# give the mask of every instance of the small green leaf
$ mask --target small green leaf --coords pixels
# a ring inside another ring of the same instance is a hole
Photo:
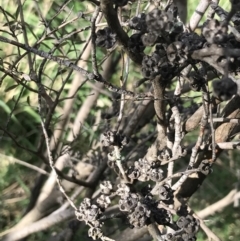
[[[5,10],[1,7],[0,6],[0,11],[6,16],[7,15],[13,19],[15,19],[14,16],[7,11]]]
[[[9,21],[9,22],[3,24],[3,26],[9,26],[16,25],[17,22],[14,20],[13,21]]]
[[[20,12],[20,6],[18,6],[15,13],[15,19],[17,19]]]
[[[17,87],[19,85],[17,84],[15,85],[13,85],[9,87],[6,89],[5,88],[5,92],[8,92],[13,89]]]
[[[27,100],[27,102],[29,106],[31,106],[30,101],[30,97],[28,95]]]

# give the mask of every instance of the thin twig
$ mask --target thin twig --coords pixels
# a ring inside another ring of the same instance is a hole
[[[220,143],[216,143],[217,147],[224,150],[227,150],[240,149],[240,142],[222,142]]]
[[[92,57],[92,65],[93,73],[97,76],[99,76],[99,73],[97,65],[96,52],[96,32],[95,34],[96,28],[96,21],[100,11],[100,9],[101,8],[97,7],[96,8],[92,17],[91,23],[92,21],[91,29],[92,45],[92,49],[91,53]]]
[[[190,169],[192,170],[188,170],[184,172],[180,172],[173,174],[173,175],[166,178],[160,182],[152,189],[151,193],[154,195],[156,195],[159,188],[161,186],[165,183],[169,181],[171,179],[185,176],[189,176],[190,174],[199,172],[199,169]],[[179,184],[182,184],[182,179],[181,179],[177,182],[178,184],[174,184],[172,188],[174,191],[176,187],[180,185]]]
[[[127,90],[121,89],[112,85],[112,84],[108,82],[101,76],[97,76],[92,73],[91,73],[76,65],[71,61],[51,55],[45,52],[31,47],[20,43],[13,40],[8,39],[2,36],[0,36],[0,41],[14,45],[19,47],[27,51],[29,51],[37,55],[46,59],[48,59],[58,63],[59,65],[63,65],[82,74],[86,79],[90,80],[92,79],[103,84],[107,88],[111,91],[114,92],[120,93],[120,94],[124,93],[126,95],[133,97],[137,97],[137,98],[142,95],[136,95],[136,94],[132,92]]]
[[[210,7],[208,11],[207,18],[208,19],[213,19],[215,14],[215,9],[211,7]],[[219,0],[212,0],[211,6],[213,4],[216,6],[218,6],[219,2]]]
[[[128,183],[129,181],[127,176],[123,168],[122,163],[122,159],[121,152],[119,148],[120,147],[114,146],[114,154],[116,158],[116,165],[118,166],[119,170],[123,177],[124,181]]]
[[[203,139],[205,128],[207,124],[209,108],[208,107],[208,94],[205,86],[204,85],[202,95],[203,107],[203,111],[204,109],[203,115],[201,120],[199,133],[197,141],[195,145],[192,149],[192,153],[190,158],[189,167],[190,168],[192,168],[195,162],[196,157],[199,149],[203,141]]]
[[[70,198],[65,191],[63,187],[57,171],[54,165],[54,163],[51,150],[50,149],[50,142],[47,131],[45,127],[45,126],[42,115],[41,104],[41,93],[40,95],[41,90],[41,86],[39,84],[39,89],[38,104],[39,112],[41,120],[41,124],[43,132],[45,139],[47,151],[49,162],[49,164],[52,170],[56,177],[56,180],[58,184],[60,192],[64,195],[70,204],[74,209],[75,211],[78,210],[74,203],[73,202]]]
[[[100,0],[100,6],[105,18],[107,22],[109,27],[116,33],[118,42],[123,48],[124,50],[127,54],[136,64],[141,65],[143,56],[141,53],[135,53],[129,50],[128,46],[128,42],[129,38],[127,34],[123,29],[119,21],[117,13],[114,9],[113,6],[113,2],[108,0]]]
[[[127,55],[126,58],[124,52],[122,52],[122,75],[120,81],[121,87],[124,88],[125,88],[127,83],[129,71],[129,58]],[[123,116],[124,107],[125,103],[125,94],[123,93],[122,92],[121,97],[119,113],[117,120],[117,130],[119,129]],[[124,72],[125,69],[125,74]]]
[[[44,175],[50,176],[48,175],[50,174],[46,171],[40,168],[35,165],[33,165],[24,161],[18,159],[14,157],[5,155],[0,153],[0,156],[3,161],[5,159],[11,163],[17,163],[24,166],[34,170]]]
[[[28,45],[29,45],[26,29],[24,17],[22,6],[21,0],[18,0],[18,5],[20,16],[21,24],[23,32],[23,36],[25,44]],[[30,51],[27,55],[28,55],[28,63],[30,71],[30,73],[33,69],[33,63]]]
[[[198,5],[191,18],[190,19],[189,24],[188,28],[189,26],[190,31],[194,31],[198,25],[203,16],[207,9],[210,3],[210,1],[208,0],[200,0],[199,4]]]

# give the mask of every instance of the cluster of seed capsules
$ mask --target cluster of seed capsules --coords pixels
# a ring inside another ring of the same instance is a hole
[[[190,63],[196,64],[198,61],[191,59],[191,53],[195,50],[211,47],[213,45],[231,48],[240,48],[240,43],[236,38],[234,34],[228,32],[228,26],[225,22],[214,19],[207,20],[203,25],[201,35],[191,32],[185,31],[182,23],[178,17],[178,11],[174,5],[165,10],[161,10],[157,8],[148,13],[141,13],[135,16],[128,21],[128,27],[135,32],[129,37],[128,44],[128,49],[133,52],[138,53],[142,53],[143,58],[142,65],[142,73],[143,77],[152,80],[156,75],[161,75],[165,81],[169,83],[169,80],[176,76],[181,69],[180,67]],[[109,49],[113,47],[117,42],[117,37],[113,30],[108,27],[97,31],[97,35],[96,42],[97,46],[103,47]],[[216,83],[225,86],[219,91],[216,84],[213,86],[216,96],[224,100],[228,100],[234,94],[236,94],[236,86],[229,80],[225,85],[225,78]],[[228,64],[228,71],[235,72],[239,70],[240,62],[240,58],[237,57],[228,59],[224,56],[220,56],[218,62],[219,66]],[[201,91],[202,80],[201,76],[193,78],[191,76],[190,80],[194,80],[194,83],[190,82],[190,87],[195,91]],[[221,18],[227,18],[228,13],[212,3],[212,7]],[[240,18],[238,12],[232,18],[235,28],[240,30]],[[144,54],[144,50],[146,46],[155,46],[155,50],[149,55]],[[117,6],[124,6],[129,3],[127,0],[117,1],[112,2]]]
[[[203,39],[199,37],[196,41],[198,35],[191,33],[183,33],[183,25],[177,18],[177,7],[173,7],[165,11],[157,9],[157,8],[146,14],[145,13],[141,13],[129,20],[128,24],[129,28],[135,31],[128,39],[128,49],[135,53],[142,53],[143,57],[142,66],[142,73],[145,78],[151,79],[160,74],[167,78],[174,77],[170,75],[175,67],[175,64],[184,63],[187,58],[187,53],[193,45],[197,48],[201,48],[203,43]],[[102,47],[109,49],[113,47],[117,42],[117,35],[108,27],[97,31],[96,45]],[[144,50],[146,46],[153,46],[156,45],[154,52],[149,56],[144,54]],[[198,43],[194,45],[195,41]]]
[[[197,240],[195,236],[199,228],[199,221],[192,216],[186,209],[184,212],[178,212],[179,217],[177,221],[173,221],[173,215],[159,204],[162,202],[167,204],[166,200],[172,199],[171,190],[166,184],[159,192],[162,199],[157,201],[152,197],[150,185],[143,188],[138,192],[131,190],[130,186],[123,184],[118,184],[115,191],[112,184],[110,181],[105,181],[100,184],[101,194],[94,203],[89,198],[85,198],[75,213],[78,220],[84,222],[91,227],[88,232],[89,237],[92,237],[94,240],[103,238],[104,236],[102,231],[102,227],[104,223],[102,220],[105,216],[104,212],[111,203],[111,198],[118,196],[120,197],[118,203],[119,209],[122,213],[126,217],[131,228],[141,228],[152,223],[153,219],[158,225],[170,226],[172,228],[172,232],[164,235],[162,235],[162,240],[167,241],[173,240],[184,241],[192,241]]]
[[[88,236],[94,239],[94,240],[99,239],[103,237],[102,227],[104,223],[100,220],[101,215],[108,206],[110,204],[110,200],[109,197],[102,195],[96,204],[93,204],[91,200],[89,198],[85,198],[81,203],[79,207],[75,212],[76,218],[80,221],[84,221],[88,226],[89,224],[90,228],[88,231]]]
[[[174,200],[173,191],[167,183],[164,183],[158,187],[156,197],[151,193],[152,189],[150,185],[144,186],[139,192],[135,189],[131,189],[131,185],[124,184],[120,184],[114,189],[112,184],[108,181],[104,181],[100,186],[103,195],[96,202],[101,205],[101,210],[105,209],[109,204],[110,196],[119,196],[119,209],[127,218],[130,227],[135,228],[140,228],[151,223],[154,220],[159,225],[174,227],[174,232],[163,236],[164,240],[182,240],[190,241],[195,240],[195,235],[198,229],[199,223],[187,211],[179,213],[179,220],[175,222],[173,220],[173,215],[160,204],[169,205],[174,205]],[[144,158],[137,160],[130,166],[126,168],[126,174],[129,179],[133,181],[138,180],[142,182],[152,181],[155,183],[161,182],[164,178],[163,171],[160,166],[162,159],[167,160],[172,156],[168,149],[163,152],[165,153],[160,153],[158,160],[151,163]],[[116,146],[122,149],[127,143],[126,138],[121,134],[108,130],[102,136],[101,141],[104,146]],[[116,162],[109,156],[111,164],[109,166],[114,169],[117,169]],[[207,172],[209,168],[206,165],[201,168]],[[101,214],[100,210],[98,213]]]

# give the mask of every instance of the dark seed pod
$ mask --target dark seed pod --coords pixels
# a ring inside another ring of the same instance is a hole
[[[135,193],[128,193],[130,194],[125,196],[119,200],[119,209],[124,212],[132,212],[137,205],[139,201],[139,195]]]
[[[153,182],[158,182],[162,180],[163,176],[163,170],[159,168],[154,168],[156,169],[151,169],[149,172],[149,176],[150,180],[155,181]]]
[[[116,34],[112,32],[110,28],[108,27],[105,28],[97,31],[96,36],[96,45],[100,47],[103,47],[109,49],[113,47],[113,46],[116,42]]]
[[[212,172],[211,165],[208,161],[202,161],[200,165],[199,166],[200,171],[205,175],[207,175]]]
[[[127,5],[128,1],[129,0],[113,0],[113,3],[116,5],[121,7]]]
[[[128,141],[127,137],[124,136],[120,133],[115,132],[117,131],[107,131],[101,135],[101,142],[103,145],[104,146],[117,146],[121,148],[126,145],[127,145]]]
[[[136,53],[143,52],[144,48],[145,50],[145,45],[144,47],[141,37],[143,35],[138,33],[136,34],[132,34],[134,35],[130,36],[128,43],[128,46],[131,51]]]
[[[202,31],[202,35],[204,36],[208,43],[213,44],[213,43],[220,44],[226,41],[227,37],[227,29],[228,31],[227,25],[222,24],[221,25],[219,21],[215,19],[210,19],[212,20],[207,20],[203,26]]]
[[[150,56],[145,55],[142,62],[142,73],[145,78],[153,79],[156,76],[160,74],[163,77],[162,80],[167,80],[169,76],[173,73],[172,68],[172,66],[167,62],[166,53],[166,52],[162,46],[157,45],[156,48],[156,49],[152,55]]]
[[[166,210],[162,208],[154,208],[156,209],[152,209],[152,212],[154,220],[160,225],[164,225],[168,224],[171,220],[171,218],[170,213]]]
[[[184,231],[188,234],[189,238],[195,237],[193,236],[198,232],[199,228],[199,220],[195,219],[193,216],[189,215],[188,216],[187,214],[186,219],[188,222],[186,226],[184,227]]]
[[[150,32],[150,33],[142,35],[142,41],[145,46],[153,46],[156,42],[158,38],[158,35],[156,33]]]
[[[140,228],[146,225],[146,223],[150,216],[151,212],[152,211],[148,210],[147,206],[138,202],[138,204],[137,206],[132,213],[128,215],[129,222],[132,226],[136,228]]]
[[[166,184],[165,184],[159,188],[159,194],[160,200],[164,200],[162,201],[169,200],[171,198],[172,194],[172,189]]]
[[[181,205],[179,209],[177,211],[178,216],[187,216],[189,212],[188,213],[187,207],[188,209],[187,205]]]
[[[159,73],[161,76],[162,83],[167,81],[168,79],[173,77],[173,75],[175,67],[170,64],[171,63],[166,62],[162,63],[159,67]]]
[[[109,207],[109,206],[111,203],[111,201],[109,197],[105,195],[101,195],[97,200],[97,205],[98,203],[99,207],[101,207],[102,210],[104,210]]]
[[[99,228],[91,227],[88,231],[88,236],[93,238],[94,240],[99,239],[103,236],[102,230]]]
[[[169,160],[172,156],[172,150],[166,147],[166,148],[163,149],[158,156],[158,160],[163,161],[164,161],[164,162]]]
[[[236,27],[240,25],[240,12],[236,12],[234,16],[233,16],[231,20],[234,24],[235,26]]]
[[[139,178],[141,174],[140,170],[137,169],[132,166],[128,169],[128,174],[127,174],[130,179],[138,179]]]
[[[230,79],[230,78],[225,77],[220,80],[217,80],[213,82],[213,92],[216,97],[223,101],[231,99],[233,95],[237,94],[237,90],[238,90],[237,84]]]
[[[170,33],[168,32],[172,29],[173,25],[174,18],[172,12],[168,12],[162,11],[156,8],[147,14],[146,19],[147,28],[149,32],[152,32],[158,34],[156,35],[161,35],[161,33],[166,32]]]
[[[195,91],[201,91],[201,89],[205,82],[205,79],[199,74],[195,72],[191,72],[188,76],[190,88]]]
[[[168,60],[172,63],[181,63],[185,62],[186,58],[185,53],[183,51],[183,43],[179,41],[177,41],[173,43],[168,46],[166,51],[167,53]]]
[[[172,6],[171,4],[167,10],[167,12],[171,13],[175,19],[176,17],[177,19],[178,13],[178,9],[176,5],[172,4]]]
[[[186,217],[182,216],[178,219],[177,223],[176,223],[179,228],[181,228],[181,229],[186,227],[188,223],[188,219],[187,221]]]
[[[117,188],[118,186],[118,188],[116,192],[116,194],[120,196],[121,198],[125,198],[124,197],[129,195],[130,191],[130,188],[125,184],[118,184]]]
[[[136,16],[131,19],[130,19],[129,23],[129,27],[132,29],[138,30],[142,32],[145,32],[147,28],[146,23],[146,15],[145,13],[141,13],[137,16]]]
[[[101,183],[100,184],[101,193],[105,194],[106,195],[112,194],[111,193],[113,189],[112,183],[109,181],[104,181]]]
[[[176,240],[176,235],[175,237],[174,233],[170,233],[166,234],[166,239],[164,240],[168,241],[172,241]]]
[[[92,221],[96,220],[99,214],[101,214],[101,210],[100,209],[97,205],[93,204],[92,206],[91,204],[91,208],[87,211],[87,219],[88,221]]]
[[[183,43],[185,53],[187,54],[189,51],[193,51],[202,48],[204,43],[205,43],[205,39],[194,32],[188,33],[183,32],[185,33],[180,34],[177,39]]]

